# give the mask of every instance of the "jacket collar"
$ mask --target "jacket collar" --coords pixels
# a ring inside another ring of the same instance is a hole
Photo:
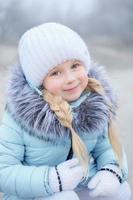
[[[48,103],[44,101],[42,97],[38,95],[38,93],[31,88],[28,84],[21,69],[21,66],[17,65],[11,68],[11,75],[10,80],[8,84],[7,101],[7,109],[11,114],[15,121],[20,124],[20,126],[30,134],[42,139],[56,143],[57,139],[65,138],[69,137],[69,130],[61,125],[57,117],[53,111],[51,111]],[[95,64],[93,64],[91,68],[89,73],[89,77],[95,78],[101,82],[105,90],[106,94],[104,97],[96,93],[84,93],[81,98],[74,102],[70,103],[70,105],[74,114],[73,122],[73,126],[76,132],[80,134],[86,132],[89,134],[100,134],[105,126],[109,120],[111,116],[115,116],[116,103],[116,99],[115,95],[114,95],[106,74],[104,68]],[[113,106],[111,110],[107,107],[107,102],[108,98],[110,100]]]

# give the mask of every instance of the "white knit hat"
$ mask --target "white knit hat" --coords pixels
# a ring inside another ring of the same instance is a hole
[[[86,45],[79,35],[76,32],[65,26],[57,23],[51,23],[53,22],[49,23],[46,23],[33,28],[29,30],[21,37],[18,48],[20,64],[24,73],[25,77],[29,84],[35,87],[42,85],[43,80],[49,70],[58,65],[68,60],[76,59],[82,61],[84,64],[88,72],[90,65],[91,61],[89,53]]]

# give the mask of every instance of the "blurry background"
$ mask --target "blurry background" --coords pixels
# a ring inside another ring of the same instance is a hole
[[[118,94],[119,107],[118,112],[118,123],[120,132],[127,154],[129,166],[129,182],[133,190],[133,160],[131,156],[133,152],[132,142],[133,106],[133,1],[131,0],[78,0],[53,0],[49,1],[43,0],[25,0],[21,1],[17,0],[0,0],[0,96],[0,120],[1,120],[5,104],[5,94],[7,71],[7,66],[15,62],[17,55],[17,47],[20,36],[28,29],[39,24],[52,21],[62,23],[70,27],[79,33],[83,38],[87,44],[93,60],[105,66],[111,78],[113,87],[115,87]]]

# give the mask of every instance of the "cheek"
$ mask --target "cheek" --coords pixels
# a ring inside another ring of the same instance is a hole
[[[45,89],[54,94],[55,94],[59,93],[61,89],[61,85],[62,85],[59,81],[55,81],[51,80],[53,81],[46,80],[45,82],[44,80],[44,85]]]
[[[85,88],[87,86],[88,82],[88,77],[85,71],[84,73],[82,73],[81,72],[80,77],[82,84],[82,86]]]

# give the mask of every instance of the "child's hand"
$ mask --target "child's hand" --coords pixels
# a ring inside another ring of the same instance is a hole
[[[63,162],[57,166],[57,167],[60,177],[62,185],[62,189],[65,190],[73,190],[78,185],[80,181],[83,177],[84,174],[83,169],[79,163],[78,159],[74,158],[73,159]],[[54,167],[52,167],[49,172],[49,183],[51,187],[54,192],[59,192],[59,184],[56,171]]]
[[[120,187],[120,183],[118,179],[115,174],[112,173],[108,171],[98,171],[94,177],[92,178],[88,184],[88,188],[90,189],[90,196],[93,197],[109,197],[113,196],[112,197],[116,194]]]

